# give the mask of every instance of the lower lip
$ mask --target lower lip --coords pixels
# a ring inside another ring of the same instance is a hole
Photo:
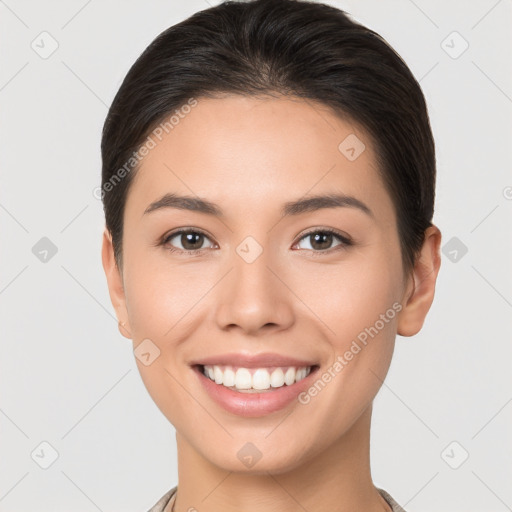
[[[317,366],[313,367],[310,373],[303,379],[291,385],[286,385],[271,391],[265,391],[261,393],[253,392],[250,393],[238,392],[216,383],[202,373],[201,367],[196,366],[192,369],[197,373],[201,383],[208,394],[216,403],[229,412],[239,416],[248,417],[257,417],[266,415],[280,410],[284,408],[292,402],[297,399],[298,395],[310,386],[310,383],[318,370]]]

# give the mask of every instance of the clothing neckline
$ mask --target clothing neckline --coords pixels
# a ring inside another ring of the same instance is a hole
[[[163,512],[168,506],[170,511],[173,505],[176,498],[177,486],[176,485],[164,494],[161,498],[148,512]],[[383,489],[376,487],[377,491],[379,492],[386,502],[391,508],[393,512],[406,512],[392,497],[388,492]]]

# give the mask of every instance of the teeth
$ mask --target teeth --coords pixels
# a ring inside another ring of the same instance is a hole
[[[311,371],[311,367],[280,367],[251,369],[243,368],[235,368],[231,366],[205,365],[203,371],[204,375],[212,380],[216,383],[242,392],[252,392],[249,390],[268,390],[271,388],[279,388],[285,385],[289,386],[305,378]]]
[[[272,372],[270,376],[270,385],[275,388],[281,387],[283,386],[285,382],[285,378],[283,370],[280,368],[278,368]]]
[[[269,389],[271,385],[270,382],[270,375],[268,371],[264,369],[257,369],[252,377],[252,388],[259,390]]]
[[[224,386],[230,387],[235,386],[235,373],[231,368],[227,368],[224,372],[223,374],[223,378],[222,382]]]
[[[221,384],[223,381],[223,374],[221,369],[217,366],[216,365],[213,369],[214,379],[217,384]]]
[[[296,373],[295,368],[292,367],[287,370],[284,377],[285,383],[287,385],[292,385],[295,381]]]
[[[235,377],[235,387],[238,389],[250,389],[252,386],[252,380],[251,375],[248,369],[243,368],[239,368],[236,372]],[[223,385],[223,381],[218,383]]]

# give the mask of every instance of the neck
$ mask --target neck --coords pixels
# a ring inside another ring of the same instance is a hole
[[[370,423],[372,410],[370,405],[344,435],[326,449],[301,462],[299,466],[285,472],[274,472],[264,471],[257,474],[228,471],[214,465],[204,457],[180,434],[176,434],[178,453],[178,490],[174,508],[176,512],[192,510],[203,512],[237,512],[242,509],[246,512],[295,512],[299,511],[318,512],[329,510],[336,512],[351,512],[355,510],[364,510],[368,512],[390,512],[390,508],[372,483],[370,468],[369,451]]]

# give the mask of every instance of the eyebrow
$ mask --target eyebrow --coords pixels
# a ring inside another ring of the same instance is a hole
[[[374,217],[373,213],[367,205],[355,197],[342,194],[328,194],[326,195],[316,195],[284,203],[281,212],[281,216],[293,216],[322,209],[345,207],[358,209],[368,215]],[[207,200],[197,197],[180,195],[173,193],[168,193],[148,206],[143,215],[162,209],[169,208],[173,208],[197,212],[224,218],[223,210],[216,204]]]

